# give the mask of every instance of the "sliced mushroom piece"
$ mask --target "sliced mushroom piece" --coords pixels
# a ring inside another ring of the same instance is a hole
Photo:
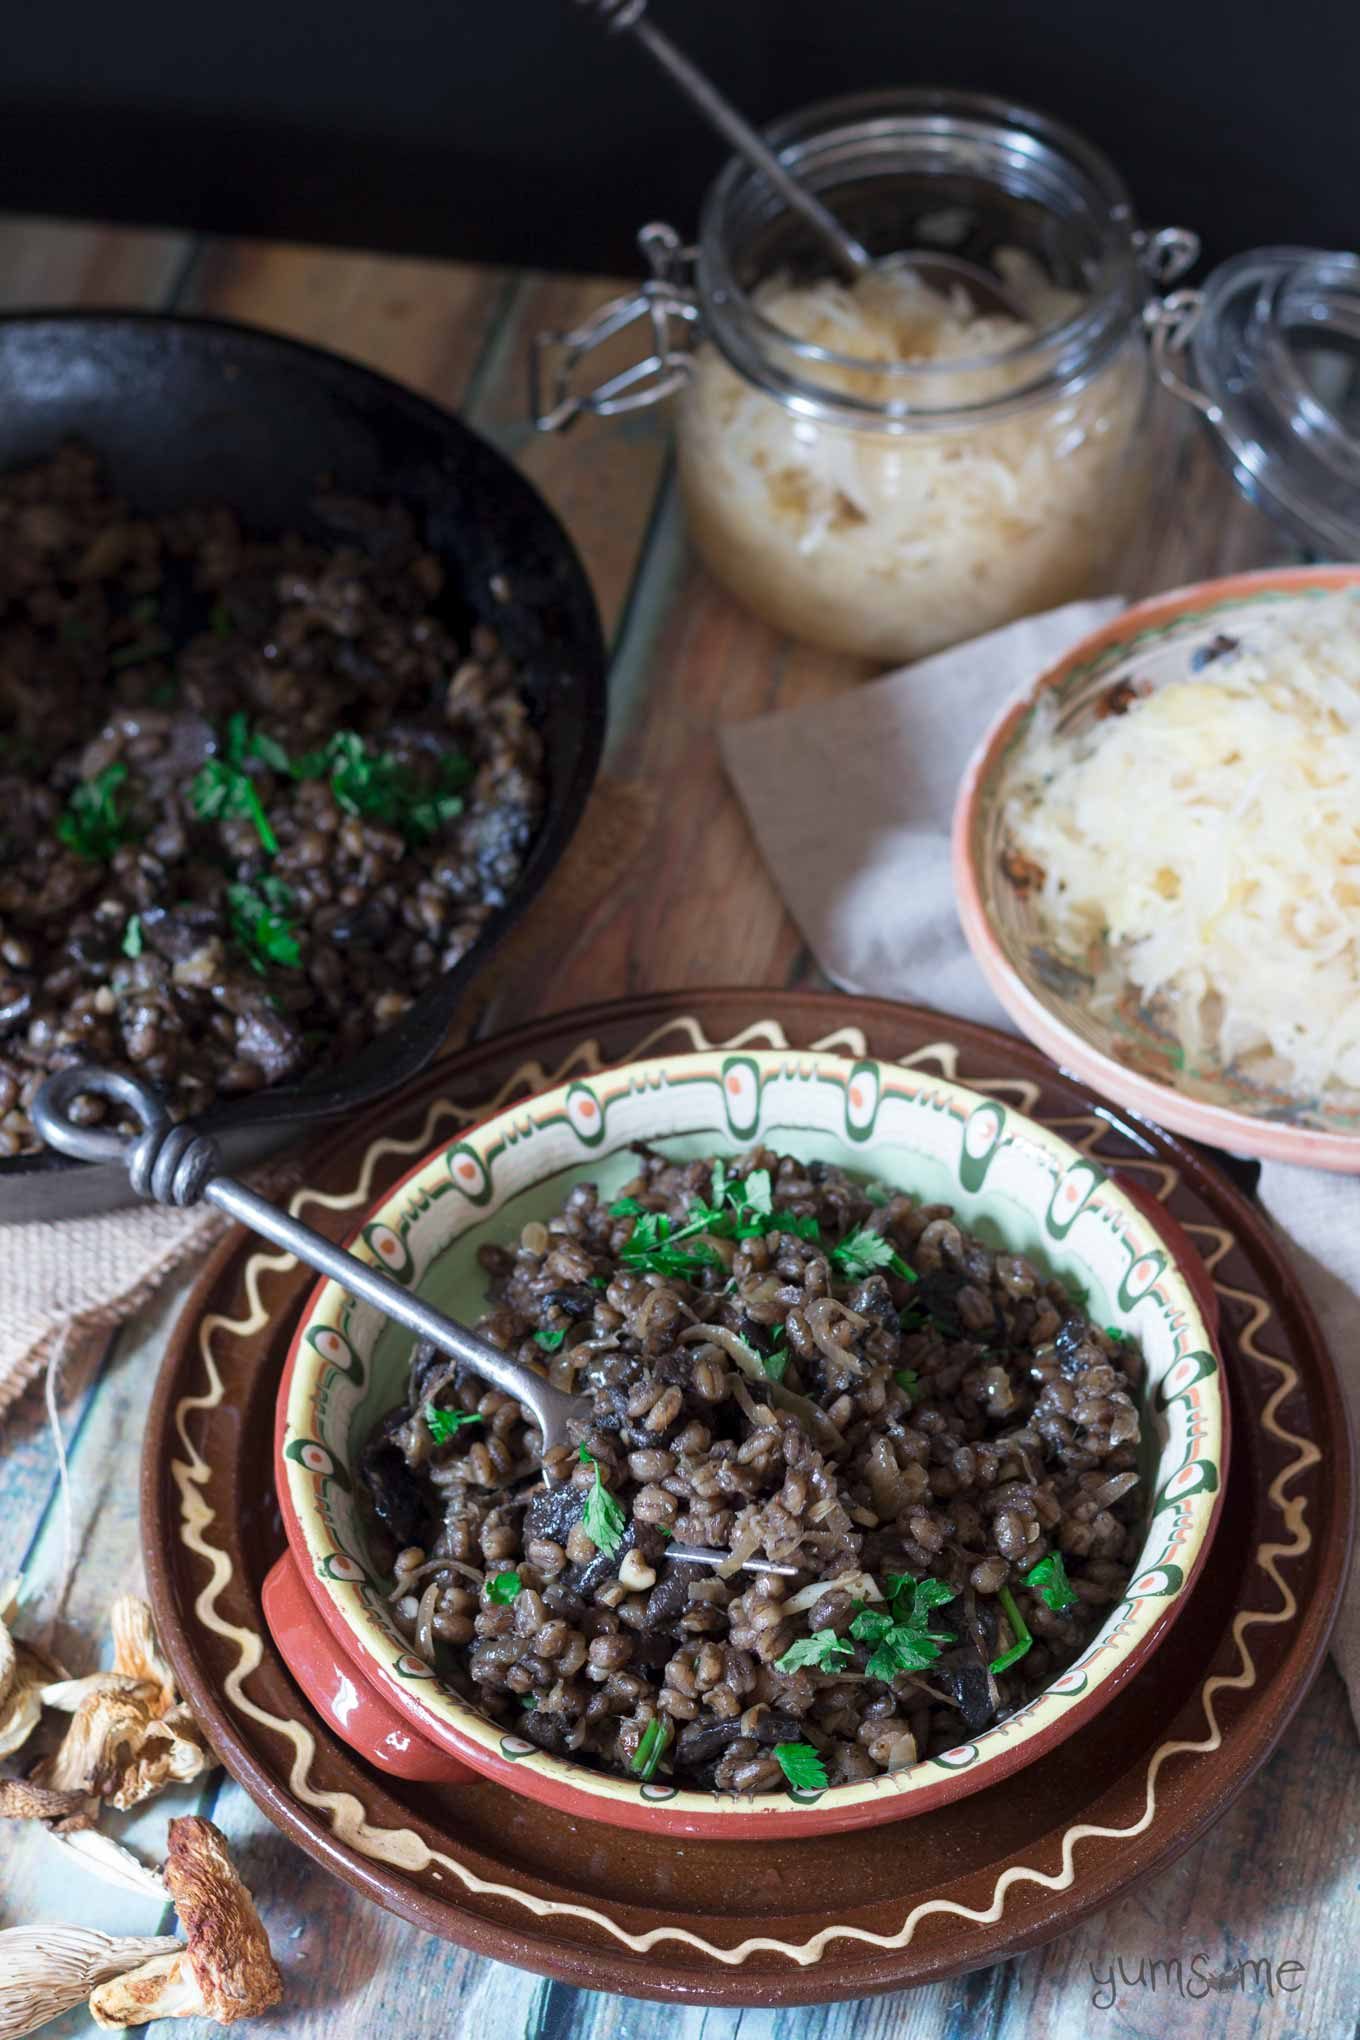
[[[8,2040],[16,2040],[79,2005],[96,1987],[151,1958],[163,1957],[178,1946],[172,1937],[115,1937],[67,1924],[0,1930],[0,2033]]]
[[[89,2000],[91,2014],[100,2027],[126,2027],[160,2018],[204,2015],[225,2025],[270,2009],[283,1995],[283,1983],[250,1893],[234,1869],[224,1836],[214,1824],[201,1816],[183,1816],[170,1822],[165,1879],[188,1942],[175,1953],[163,1953],[96,1989]]]

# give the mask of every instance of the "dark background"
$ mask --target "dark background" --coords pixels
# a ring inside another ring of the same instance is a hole
[[[724,153],[633,43],[579,18],[572,0],[173,0],[51,0],[12,12],[0,82],[0,207],[324,241],[573,269],[631,270],[637,226],[660,215],[691,231],[702,191]],[[1131,181],[1144,222],[1197,227],[1213,256],[1261,242],[1360,245],[1360,7],[1355,0],[1031,0],[1020,8],[981,0],[653,0],[653,17],[713,70],[746,109],[763,120],[842,91],[897,84],[961,85],[1003,93],[1064,117],[1109,153]]]

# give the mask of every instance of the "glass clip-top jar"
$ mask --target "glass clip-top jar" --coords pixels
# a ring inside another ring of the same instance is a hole
[[[640,239],[651,277],[571,332],[540,335],[533,362],[533,414],[542,430],[558,429],[586,412],[605,417],[678,395],[677,466],[694,540],[715,575],[775,626],[804,641],[885,661],[907,660],[1106,585],[1151,483],[1144,427],[1151,383],[1145,321],[1157,289],[1185,273],[1199,249],[1186,229],[1140,230],[1124,182],[1100,153],[1060,124],[987,97],[907,90],[841,100],[805,111],[768,131],[784,160],[871,252],[876,268],[850,285],[831,277],[807,230],[745,161],[729,161],[707,195],[695,250],[668,227],[648,226]],[[577,387],[586,363],[636,328],[646,351],[592,387]],[[994,277],[1006,309],[950,278],[955,262]],[[921,266],[882,261],[907,250]]]
[[[1323,558],[1360,559],[1360,257],[1287,247],[1256,250],[1231,258],[1211,273],[1202,289],[1175,291],[1150,312],[1154,362],[1163,385],[1200,412],[1220,457],[1239,487],[1310,552]]]

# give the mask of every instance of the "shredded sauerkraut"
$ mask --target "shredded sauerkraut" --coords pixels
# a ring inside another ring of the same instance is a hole
[[[680,472],[695,538],[713,571],[747,604],[796,638],[885,660],[909,659],[1088,591],[1098,583],[1140,500],[1143,467],[1131,457],[1145,389],[1144,349],[1137,335],[1086,385],[966,426],[944,422],[896,434],[802,418],[737,375],[710,343],[699,350],[678,444]],[[1013,360],[1015,349],[1066,319],[1082,301],[1053,287],[1020,251],[1001,251],[996,264],[1026,318],[979,312],[962,290],[941,293],[909,269],[872,271],[849,287],[833,280],[798,287],[776,278],[757,291],[754,302],[773,326],[864,366],[820,362],[809,373],[823,389],[883,404],[904,397],[900,379],[874,372],[878,364],[931,364],[930,410],[1006,401],[1036,371]]]
[[[1005,817],[1013,846],[1044,874],[1034,896],[1054,938],[1070,953],[1102,948],[1119,977],[1167,1015],[1191,1061],[1241,1067],[1252,1059],[1271,1059],[1268,1075],[1303,1095],[1360,1087],[1360,589],[1292,602],[1238,643],[1219,639],[1199,674],[1142,696],[1126,692],[1117,713],[1066,736],[1037,719],[1014,764]]]

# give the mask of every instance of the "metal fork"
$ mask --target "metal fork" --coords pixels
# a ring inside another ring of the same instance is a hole
[[[463,1364],[528,1410],[541,1433],[544,1451],[576,1442],[571,1432],[589,1429],[595,1415],[591,1397],[568,1394],[382,1273],[225,1173],[215,1141],[188,1124],[174,1124],[155,1090],[134,1077],[86,1064],[55,1072],[40,1088],[31,1107],[31,1120],[45,1144],[82,1162],[123,1162],[136,1195],[174,1208],[206,1201]],[[101,1098],[135,1120],[141,1132],[129,1137],[104,1127],[79,1125],[71,1117],[71,1106],[82,1095]],[[672,1542],[667,1545],[665,1559],[716,1566],[726,1562],[730,1553]],[[747,1570],[793,1576],[798,1568],[753,1557],[745,1562]]]
[[[575,4],[611,31],[626,31],[644,48],[713,127],[768,181],[783,201],[813,231],[845,280],[852,283],[872,269],[913,272],[926,284],[944,292],[962,287],[977,311],[1019,318],[1025,314],[1012,293],[993,275],[978,264],[944,252],[901,252],[877,261],[810,189],[791,174],[777,153],[716,88],[708,77],[646,15],[647,0],[575,0]]]

